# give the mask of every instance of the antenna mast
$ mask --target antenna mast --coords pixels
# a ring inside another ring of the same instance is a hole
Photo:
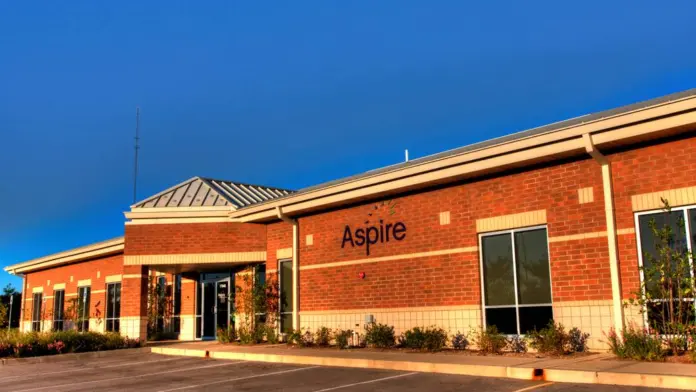
[[[134,165],[133,188],[133,203],[137,202],[137,186],[138,166],[138,162],[139,142],[140,114],[139,107],[136,107],[136,123],[134,151]]]

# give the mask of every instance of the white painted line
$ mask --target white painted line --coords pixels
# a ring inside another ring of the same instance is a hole
[[[208,383],[192,385],[164,390],[161,390],[157,392],[166,392],[182,390],[204,387],[212,385],[231,382],[256,378],[293,372],[304,370],[313,369],[321,366],[312,366],[310,367],[299,368],[293,369],[280,371],[260,374],[249,376],[227,379]]]
[[[74,383],[70,383],[46,386],[42,387],[18,390],[12,392],[24,392],[58,388],[59,387],[84,385],[118,380],[139,378],[157,375],[167,374],[181,372],[188,372],[194,370],[212,368],[231,365],[240,363],[245,361],[236,361],[234,362],[228,362],[211,365],[202,366],[185,368],[179,368],[171,370],[137,375],[133,375],[122,377],[118,377],[88,381]]]
[[[349,384],[342,385],[334,387],[318,390],[313,392],[322,392],[335,390],[360,385],[368,384],[398,378],[413,375],[418,373],[416,371],[411,373],[401,374],[399,375],[387,377],[361,382]]]
[[[40,372],[41,376],[52,375],[57,374],[77,372],[90,371],[94,371],[103,369],[120,367],[136,365],[145,364],[164,362],[172,361],[176,360],[191,359],[189,358],[168,358],[168,359],[149,361],[132,362],[126,363],[122,363],[115,365],[88,367],[60,371],[50,372]],[[36,377],[36,374],[29,374],[25,375],[20,375],[5,377],[0,378],[0,382],[7,380],[21,378],[32,378]],[[107,363],[113,363],[112,361]]]
[[[536,385],[524,388],[514,391],[515,392],[521,392],[528,391],[545,387],[554,384],[554,382],[547,382],[547,383]]]

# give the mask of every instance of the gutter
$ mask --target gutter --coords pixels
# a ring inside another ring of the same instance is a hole
[[[288,224],[292,225],[293,231],[292,250],[293,248],[292,266],[293,298],[292,302],[293,308],[293,315],[292,320],[293,330],[299,330],[299,223],[297,219],[293,219],[284,214],[282,207],[278,206],[276,208],[277,217]]]
[[[609,160],[595,146],[592,135],[588,134],[584,134],[583,139],[586,151],[601,167],[603,187],[604,203],[609,255],[610,271],[612,285],[612,299],[614,322],[614,329],[617,334],[622,334],[624,325],[623,309],[621,298],[621,284],[618,257],[616,233],[614,201],[613,194],[611,167]]]

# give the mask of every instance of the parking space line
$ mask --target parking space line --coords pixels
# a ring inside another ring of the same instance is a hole
[[[327,388],[315,391],[313,392],[322,392],[335,390],[354,386],[367,384],[394,379],[402,377],[411,376],[409,375],[419,374],[416,372],[410,372],[412,373],[401,374],[367,381],[349,384],[342,385],[334,387]]]
[[[516,390],[513,392],[523,392],[541,388],[554,384],[554,382],[547,382],[547,383],[535,385],[528,387]]]
[[[313,366],[309,367],[306,367],[286,370],[273,372],[254,375],[234,378],[228,379],[207,383],[186,386],[163,390],[157,392],[167,392],[183,390],[194,388],[198,388],[218,384],[257,378],[262,377],[275,375],[282,374],[304,370],[318,368],[321,366]]]
[[[245,361],[237,361],[233,362],[218,363],[212,365],[184,368],[179,368],[171,370],[150,373],[138,375],[133,375],[88,381],[73,383],[60,384],[41,387],[17,390],[12,392],[25,392],[59,388],[60,387],[64,387],[81,385],[112,381],[145,377],[180,372],[188,372],[194,370],[212,368],[232,365],[244,362]]]
[[[104,369],[120,367],[136,365],[145,364],[165,362],[178,360],[189,359],[191,358],[169,358],[165,359],[152,361],[145,361],[124,363],[113,365],[103,366],[89,367],[74,369],[51,372],[42,372],[41,376],[51,375],[74,372],[93,371]],[[0,382],[12,379],[31,377],[36,377],[36,374],[28,374],[26,375],[20,375],[4,377],[0,378]]]

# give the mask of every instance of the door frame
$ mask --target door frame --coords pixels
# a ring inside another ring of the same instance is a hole
[[[198,293],[201,297],[201,335],[200,340],[213,340],[217,339],[217,309],[218,283],[223,282],[227,283],[228,292],[227,294],[228,298],[227,302],[228,318],[232,309],[231,308],[230,294],[231,292],[231,277],[229,273],[225,275],[221,274],[207,277],[202,274],[199,280],[199,284]],[[205,301],[204,290],[204,284],[212,284],[214,288],[214,296],[215,300],[213,316],[213,321],[215,324],[214,332],[212,336],[205,335],[205,312],[207,308]]]

